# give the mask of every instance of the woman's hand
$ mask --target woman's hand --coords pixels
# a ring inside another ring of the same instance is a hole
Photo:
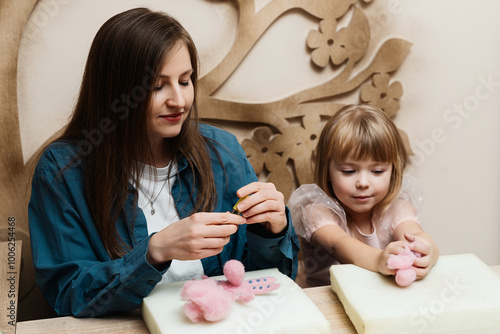
[[[225,213],[196,213],[186,218],[172,224],[151,236],[147,254],[147,259],[150,264],[155,266],[164,263],[173,259],[182,260],[192,260],[205,258],[219,254],[230,240],[230,236],[236,232],[239,225],[246,224],[246,219],[238,215],[227,212]]]
[[[248,196],[237,205],[237,209],[246,220],[247,224],[260,223],[264,225],[267,230],[275,234],[282,232],[287,227],[287,221],[285,211],[284,195],[276,189],[273,183],[253,182],[239,189],[237,192],[238,197],[242,198]]]

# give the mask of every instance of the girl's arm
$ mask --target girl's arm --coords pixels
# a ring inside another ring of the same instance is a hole
[[[437,261],[439,256],[439,250],[436,244],[430,236],[422,230],[419,224],[414,221],[406,221],[401,223],[395,228],[393,236],[395,240],[406,241],[410,242],[410,248],[412,251],[421,253],[423,257],[415,259],[414,265],[417,275],[417,279],[421,279],[426,276]]]
[[[404,249],[405,241],[397,241],[391,243],[383,250],[372,247],[348,235],[343,229],[336,225],[331,224],[320,227],[312,236],[310,241],[314,244],[319,245],[329,252],[329,254],[335,258],[341,263],[345,263],[353,264],[372,271],[381,273],[385,275],[394,275],[397,271],[387,268],[387,262],[390,254],[398,254]]]

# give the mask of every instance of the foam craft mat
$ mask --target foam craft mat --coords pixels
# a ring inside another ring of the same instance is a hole
[[[186,302],[180,298],[180,292],[185,282],[157,285],[146,299],[145,297],[141,309],[142,316],[151,334],[172,334],[179,333],[186,334],[197,333],[231,334],[240,333],[251,334],[271,333],[275,334],[280,333],[306,333],[310,334],[317,333],[330,333],[330,327],[329,323],[321,312],[312,301],[295,282],[275,269],[267,269],[245,273],[245,279],[256,278],[266,276],[274,276],[280,284],[280,288],[267,294],[255,296],[254,300],[246,304],[234,302],[232,310],[228,317],[218,322],[213,322],[202,321],[198,323],[193,323],[183,314],[182,307]],[[227,279],[223,276],[219,276],[215,279]]]
[[[442,255],[435,266],[423,280],[415,281],[410,287],[402,288],[396,284],[393,276],[387,277],[353,265],[337,265],[330,268],[332,289],[337,295],[358,333],[408,334],[413,333],[500,333],[500,277],[474,254]]]

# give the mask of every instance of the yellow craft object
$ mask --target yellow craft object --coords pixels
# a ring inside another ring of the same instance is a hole
[[[246,196],[241,198],[237,201],[233,207],[232,211],[231,212],[231,213],[236,214],[241,214],[241,212],[237,209],[237,205],[242,201],[248,197],[248,195]]]

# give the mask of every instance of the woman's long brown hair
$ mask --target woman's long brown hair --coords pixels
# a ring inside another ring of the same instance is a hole
[[[83,167],[86,200],[101,238],[111,258],[119,258],[125,254],[129,246],[124,243],[116,230],[116,222],[120,215],[126,216],[124,210],[130,191],[130,183],[137,184],[143,168],[141,163],[155,165],[147,134],[147,112],[153,88],[162,68],[171,52],[183,42],[188,48],[193,69],[192,79],[195,95],[198,72],[198,55],[194,44],[188,32],[173,18],[164,13],[151,11],[145,8],[137,8],[116,15],[108,20],[99,30],[92,44],[85,69],[77,103],[69,123],[58,140],[70,140],[78,143],[77,148]],[[178,137],[165,140],[165,149],[169,150],[174,162],[185,156],[194,176],[197,193],[197,197],[193,212],[211,210],[217,200],[208,150],[212,145],[198,131],[198,116],[196,98]],[[134,192],[134,202],[137,203],[137,192]],[[192,194],[192,189],[184,189]]]

